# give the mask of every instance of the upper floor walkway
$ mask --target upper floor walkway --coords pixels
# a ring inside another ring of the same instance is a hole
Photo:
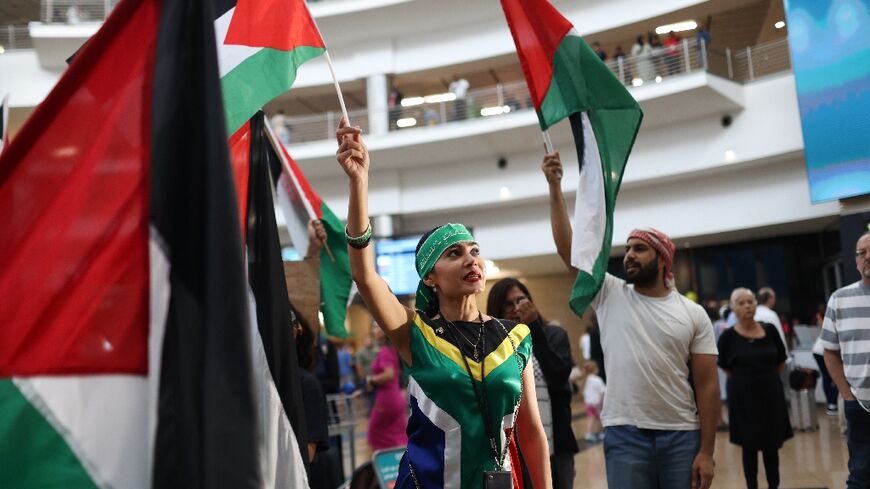
[[[711,93],[693,109],[702,110],[705,105],[710,112],[736,110],[741,108],[739,97],[731,95],[720,80],[727,80],[739,84],[791,69],[787,39],[782,39],[735,51],[711,49],[695,40],[684,39],[676,49],[657,49],[645,55],[630,55],[607,60],[606,64],[618,79],[624,83],[646,110],[656,110],[653,100],[680,96],[691,97],[694,90],[699,89]],[[534,110],[525,81],[516,81],[468,90],[463,97],[450,91],[422,96],[406,97],[392,107],[381,109],[362,108],[348,112],[351,122],[362,127],[367,134],[377,119],[387,119],[388,131],[435,131],[477,119],[486,119],[522,113],[533,114]],[[301,158],[313,151],[312,142],[332,140],[340,114],[334,110],[313,115],[277,117],[273,121],[284,128],[285,141]],[[690,80],[698,80],[704,85],[713,84],[713,88],[703,89]],[[530,124],[537,123],[534,115],[528,115],[523,119]],[[715,77],[688,77],[706,73]],[[669,117],[654,117],[656,121],[667,121]],[[277,112],[273,106],[271,113]],[[672,106],[669,111],[674,115]]]

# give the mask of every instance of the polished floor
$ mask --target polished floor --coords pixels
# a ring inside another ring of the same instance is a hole
[[[824,407],[819,405],[818,416],[819,430],[814,432],[796,432],[794,438],[786,442],[780,452],[781,489],[845,489],[848,454],[844,436],[840,434],[838,418],[825,415]],[[583,448],[576,456],[575,463],[577,472],[574,487],[578,489],[603,489],[608,487],[605,475],[604,457],[602,444],[598,443],[588,446],[582,442],[586,427],[584,408],[580,398],[576,397],[571,409],[575,412],[574,431]],[[715,454],[716,470],[712,489],[741,489],[746,487],[742,470],[742,449],[728,442],[728,432],[717,432]],[[355,466],[363,463],[370,455],[365,439],[367,424],[364,416],[355,416]],[[763,465],[759,459],[759,487],[767,488]],[[346,467],[351,467],[349,450],[346,444],[344,454]]]
[[[797,432],[793,438],[785,443],[780,452],[780,489],[815,489],[820,488],[841,489],[845,488],[848,454],[844,436],[840,435],[838,418],[825,415],[821,405],[818,415],[819,430],[815,432]],[[746,487],[742,470],[742,449],[728,442],[728,432],[717,432],[715,454],[716,470],[712,489],[737,489]],[[575,459],[577,474],[574,487],[578,489],[602,489],[607,488],[604,466],[603,446],[599,443],[580,452]],[[585,419],[577,419],[574,423],[575,434],[579,437],[585,432]],[[759,487],[767,488],[763,465],[759,458]]]

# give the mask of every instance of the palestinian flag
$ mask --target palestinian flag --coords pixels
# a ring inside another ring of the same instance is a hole
[[[324,53],[325,46],[318,29],[308,10],[304,0],[211,0],[215,6],[214,28],[218,42],[218,55],[221,81],[224,97],[224,109],[228,135],[233,134],[259,109],[275,97],[289,90],[295,80],[298,67],[305,62]]]
[[[273,166],[277,181],[277,197],[284,214],[286,225],[294,246],[299,254],[304,257],[307,253],[308,244],[307,223],[311,220],[321,220],[327,233],[327,242],[319,252],[320,272],[321,307],[327,334],[340,338],[347,338],[345,318],[352,281],[344,227],[341,222],[313,190],[298,165],[280,143],[270,128],[269,135],[280,159],[280,166]]]
[[[8,143],[9,103],[9,97],[7,93],[0,103],[0,154]]]
[[[251,314],[251,339],[253,350],[255,394],[261,415],[261,451],[265,487],[290,489],[309,487],[306,473],[307,457],[307,437],[293,327],[294,318],[288,297],[272,194],[271,165],[280,164],[264,128],[264,115],[260,111],[235,133],[230,141],[233,168],[241,206],[240,216],[244,216],[249,287],[249,310]]]
[[[570,305],[577,315],[582,314],[603,283],[611,246],[613,213],[625,166],[642,120],[642,113],[638,104],[614,75],[583,40],[571,24],[546,0],[501,0],[542,130],[546,130],[566,117],[570,120],[578,155],[580,180],[576,201],[572,250],[572,263],[579,271],[570,299]]]
[[[259,488],[261,479],[257,442],[259,427],[253,392],[245,277],[235,197],[227,149],[210,4],[203,0],[123,0],[83,49],[0,158],[0,204],[4,210],[4,239],[0,241],[0,436],[0,488],[89,488],[210,487]]]

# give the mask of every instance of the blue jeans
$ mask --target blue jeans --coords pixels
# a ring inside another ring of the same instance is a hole
[[[692,464],[700,448],[700,434],[699,430],[685,431],[657,430],[645,429],[624,425],[605,428],[604,448],[608,486],[617,489],[627,488],[636,489],[686,489],[691,488]]]
[[[870,489],[870,414],[861,407],[857,401],[844,401],[844,413],[848,424],[847,441],[849,453],[847,489]]]

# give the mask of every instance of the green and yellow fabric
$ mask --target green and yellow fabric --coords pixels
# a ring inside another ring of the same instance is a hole
[[[408,426],[408,450],[400,465],[396,488],[416,488],[414,475],[420,488],[443,488],[474,489],[482,487],[483,471],[496,469],[496,463],[492,455],[482,414],[471,381],[481,390],[481,379],[485,382],[493,433],[500,433],[499,452],[505,442],[505,429],[512,427],[514,407],[521,393],[521,371],[526,365],[532,352],[531,335],[526,325],[504,320],[491,319],[484,324],[485,348],[483,352],[484,378],[480,379],[480,363],[473,361],[470,345],[454,343],[463,340],[447,330],[452,326],[476,336],[481,324],[477,322],[458,322],[449,324],[441,318],[434,319],[419,310],[411,327],[411,366],[405,365],[409,373],[410,416]],[[465,353],[474,380],[469,377],[462,357]],[[409,464],[413,465],[414,476],[411,475]]]

